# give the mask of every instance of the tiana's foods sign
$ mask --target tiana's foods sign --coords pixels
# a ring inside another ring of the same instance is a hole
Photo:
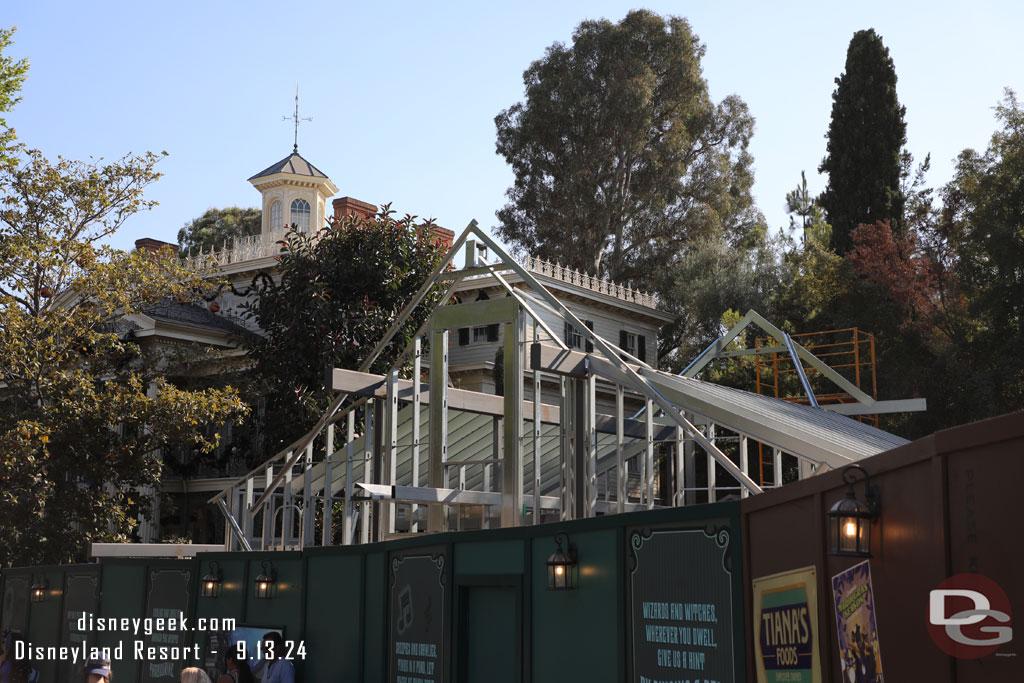
[[[814,567],[808,567],[754,579],[753,584],[757,683],[821,683],[821,672],[818,636],[816,582]]]

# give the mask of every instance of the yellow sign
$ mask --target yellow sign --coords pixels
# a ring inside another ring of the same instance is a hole
[[[755,664],[758,683],[822,683],[821,671],[815,567],[811,566],[753,579]]]

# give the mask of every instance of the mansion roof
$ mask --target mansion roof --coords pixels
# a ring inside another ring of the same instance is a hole
[[[267,177],[279,173],[287,173],[295,175],[327,179],[327,176],[296,152],[294,152],[285,158],[249,178],[250,181],[263,177]]]

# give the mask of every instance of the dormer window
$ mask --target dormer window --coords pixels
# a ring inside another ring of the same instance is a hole
[[[310,204],[304,199],[300,198],[294,200],[291,205],[291,211],[290,222],[296,225],[298,230],[306,232],[310,231]]]
[[[271,231],[276,230],[280,230],[283,226],[283,210],[281,200],[274,200],[270,208],[270,216],[269,227]]]

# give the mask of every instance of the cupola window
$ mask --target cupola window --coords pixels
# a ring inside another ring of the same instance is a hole
[[[271,231],[275,230],[279,230],[283,228],[283,210],[281,201],[275,199],[270,208],[270,218],[269,227]]]
[[[310,229],[310,204],[304,199],[299,198],[294,200],[291,205],[291,223],[295,224],[300,231],[308,232]]]

